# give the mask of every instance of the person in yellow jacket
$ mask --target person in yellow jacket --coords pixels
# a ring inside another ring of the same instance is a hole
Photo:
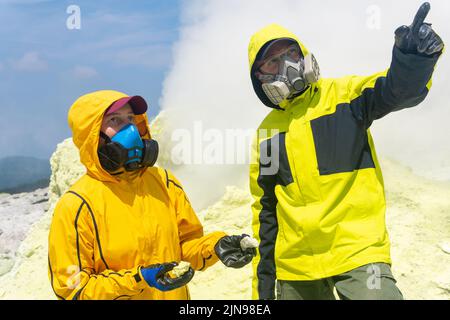
[[[373,121],[381,118],[391,112],[415,106],[425,99],[431,85],[431,77],[436,63],[444,48],[442,40],[424,20],[430,8],[429,3],[424,3],[417,13],[412,25],[399,27],[396,32],[390,69],[368,76],[354,75],[331,79],[321,79],[318,65],[312,54],[291,32],[276,24],[268,25],[253,35],[249,44],[250,75],[256,94],[265,105],[273,109],[260,124],[252,150],[252,162],[250,166],[250,187],[254,200],[252,207],[254,236],[260,242],[254,262],[253,299],[335,299],[334,288],[341,299],[403,299],[402,295],[391,272],[390,244],[385,223],[386,200],[382,175],[369,128]]]
[[[87,94],[81,97],[71,106],[68,116],[69,125],[72,131],[74,144],[78,147],[81,161],[88,171],[59,199],[54,211],[49,234],[49,244],[48,271],[50,283],[57,298],[62,299],[189,299],[190,295],[186,284],[194,277],[194,270],[205,270],[220,259],[228,267],[240,268],[251,261],[255,253],[255,248],[242,248],[241,241],[246,235],[229,236],[222,232],[213,232],[204,236],[202,227],[179,181],[169,171],[153,166],[158,156],[158,143],[151,138],[146,112],[147,104],[141,96],[129,96],[118,91],[104,90]],[[171,274],[181,261],[191,264],[184,274]]]

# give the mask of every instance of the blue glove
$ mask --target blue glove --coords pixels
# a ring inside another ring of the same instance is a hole
[[[195,271],[190,267],[188,271],[180,277],[173,278],[167,273],[179,264],[176,262],[169,262],[171,263],[154,264],[141,269],[141,273],[144,279],[150,287],[153,287],[161,291],[167,291],[175,289],[186,285],[193,277]]]

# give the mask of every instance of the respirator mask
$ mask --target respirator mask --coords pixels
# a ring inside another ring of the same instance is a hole
[[[104,145],[100,146],[98,150],[98,154],[101,165],[107,171],[112,173],[123,167],[124,167],[126,171],[134,171],[146,167],[150,167],[154,165],[158,156],[159,149],[157,141],[150,139],[142,139],[137,128],[134,124],[127,124],[111,138],[102,132],[100,132],[100,136],[106,140]]]
[[[261,59],[261,64],[258,70],[257,77],[262,82],[262,88],[264,92],[273,104],[277,105],[287,98],[292,97],[306,89],[309,85],[318,81],[320,77],[320,70],[317,62],[313,55],[309,53],[305,56],[302,55],[299,45],[297,43],[293,43],[285,50],[271,57]]]

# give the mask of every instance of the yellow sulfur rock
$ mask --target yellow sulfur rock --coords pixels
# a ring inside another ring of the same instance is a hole
[[[179,277],[183,275],[188,271],[190,267],[190,263],[188,262],[182,261],[175,267],[174,267],[171,273],[172,273],[174,277]]]

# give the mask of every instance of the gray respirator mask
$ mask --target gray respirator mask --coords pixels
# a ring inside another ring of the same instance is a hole
[[[275,75],[262,74],[257,77],[262,83],[262,88],[264,92],[273,104],[278,105],[285,99],[292,97],[306,89],[309,85],[318,81],[320,77],[320,70],[317,62],[315,58],[312,54],[308,54],[304,57],[301,57],[298,62],[286,56],[280,59],[279,73]]]

